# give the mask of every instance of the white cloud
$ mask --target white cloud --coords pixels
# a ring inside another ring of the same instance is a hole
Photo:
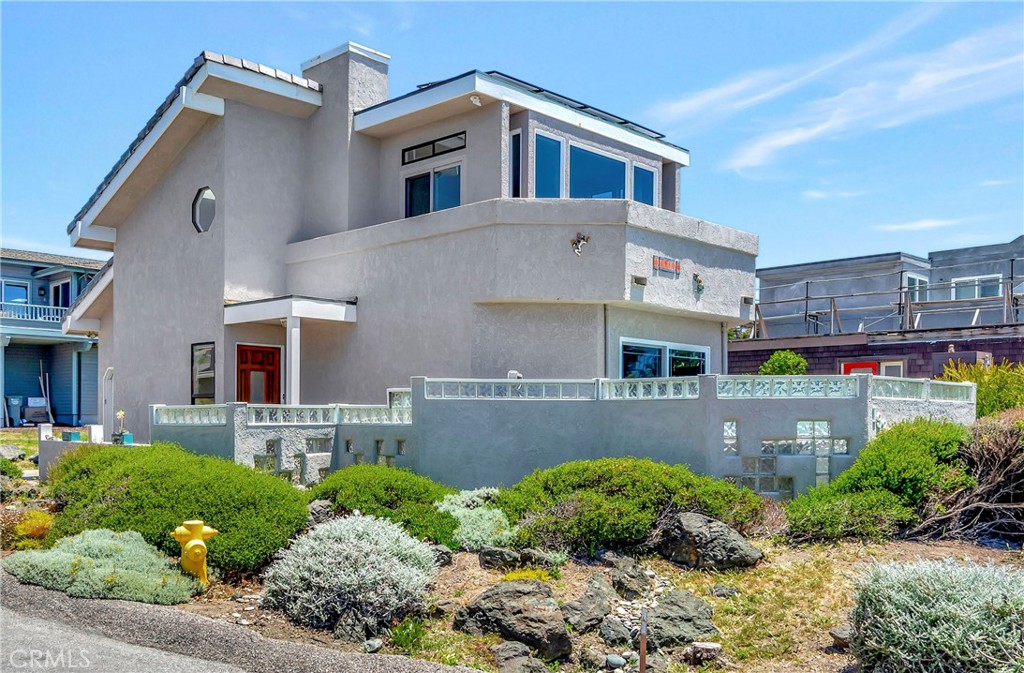
[[[800,194],[804,199],[811,200],[819,200],[843,198],[852,198],[865,195],[868,192],[862,191],[820,190],[805,190]]]
[[[896,127],[928,117],[1018,93],[1024,88],[1022,69],[1024,58],[1020,45],[1020,27],[1014,22],[983,30],[930,52],[907,56],[869,66],[858,76],[862,81],[832,96],[819,98],[804,105],[788,118],[778,123],[779,128],[762,134],[739,148],[724,165],[738,171],[769,164],[782,150],[817,140],[852,136],[878,129]]]
[[[956,226],[968,222],[970,218],[940,219],[927,219],[922,219],[898,223],[875,225],[870,228],[877,231],[895,232],[900,231],[922,231],[938,229]]]
[[[1021,179],[990,179],[986,180],[983,180],[977,183],[977,186],[982,187],[996,187],[1020,183]]]
[[[819,79],[822,75],[896,42],[901,38],[932,18],[944,9],[937,5],[916,7],[849,49],[807,62],[752,71],[722,84],[697,92],[685,94],[675,99],[655,104],[646,113],[656,123],[668,125],[691,120],[711,123],[720,122],[728,115],[769,101],[796,90]]]

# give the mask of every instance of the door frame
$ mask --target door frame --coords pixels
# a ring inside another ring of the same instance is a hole
[[[870,367],[872,370],[872,374],[878,376],[880,369],[880,365],[878,360],[851,360],[840,363],[840,375],[850,375],[849,370],[855,367],[858,368],[866,368]]]
[[[279,360],[280,375],[279,376],[279,399],[285,399],[285,379],[286,375],[285,356],[285,346],[277,344],[269,344],[239,341],[234,343],[234,357],[233,368],[235,376],[234,379],[234,399],[237,404],[239,393],[238,366],[238,346],[248,346],[264,348],[274,348],[278,349],[280,353]]]

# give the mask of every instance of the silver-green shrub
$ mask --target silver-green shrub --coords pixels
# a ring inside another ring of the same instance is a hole
[[[1018,673],[1024,669],[1024,572],[994,565],[959,564],[952,560],[875,564],[856,583],[855,607],[853,613],[854,638],[851,644],[854,654],[860,659],[862,671],[878,673]]]
[[[265,574],[264,604],[281,610],[297,623],[318,628],[334,628],[340,619],[365,626],[368,635],[381,632],[392,622],[419,610],[423,605],[428,585],[437,572],[435,557],[430,546],[409,536],[398,524],[371,516],[353,515],[319,525],[295,541],[279,560],[270,565]]]
[[[506,515],[497,508],[489,506],[499,494],[499,488],[479,488],[445,496],[442,501],[436,504],[437,509],[454,517],[459,523],[453,538],[460,548],[474,552],[485,546],[501,546],[507,544],[515,537],[517,530],[509,522]]]
[[[181,572],[168,557],[146,542],[139,533],[132,531],[117,533],[104,529],[86,530],[77,535],[59,540],[52,549],[16,552],[3,561],[3,568],[21,582],[64,592],[73,597],[118,599],[157,604],[174,604],[188,601],[201,587],[194,578]]]

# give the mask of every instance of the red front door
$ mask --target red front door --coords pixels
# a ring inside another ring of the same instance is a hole
[[[869,374],[878,375],[879,371],[879,366],[877,361],[857,361],[855,362],[846,362],[841,364],[841,370],[843,375],[858,374]]]
[[[258,404],[280,404],[280,370],[281,350],[276,347],[237,345],[237,401]]]

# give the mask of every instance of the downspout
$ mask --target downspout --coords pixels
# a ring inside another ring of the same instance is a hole
[[[723,322],[720,323],[721,333],[721,368],[720,373],[724,375],[728,374],[728,344],[729,344],[727,323]]]
[[[603,378],[608,378],[608,328],[608,305],[603,303]]]

